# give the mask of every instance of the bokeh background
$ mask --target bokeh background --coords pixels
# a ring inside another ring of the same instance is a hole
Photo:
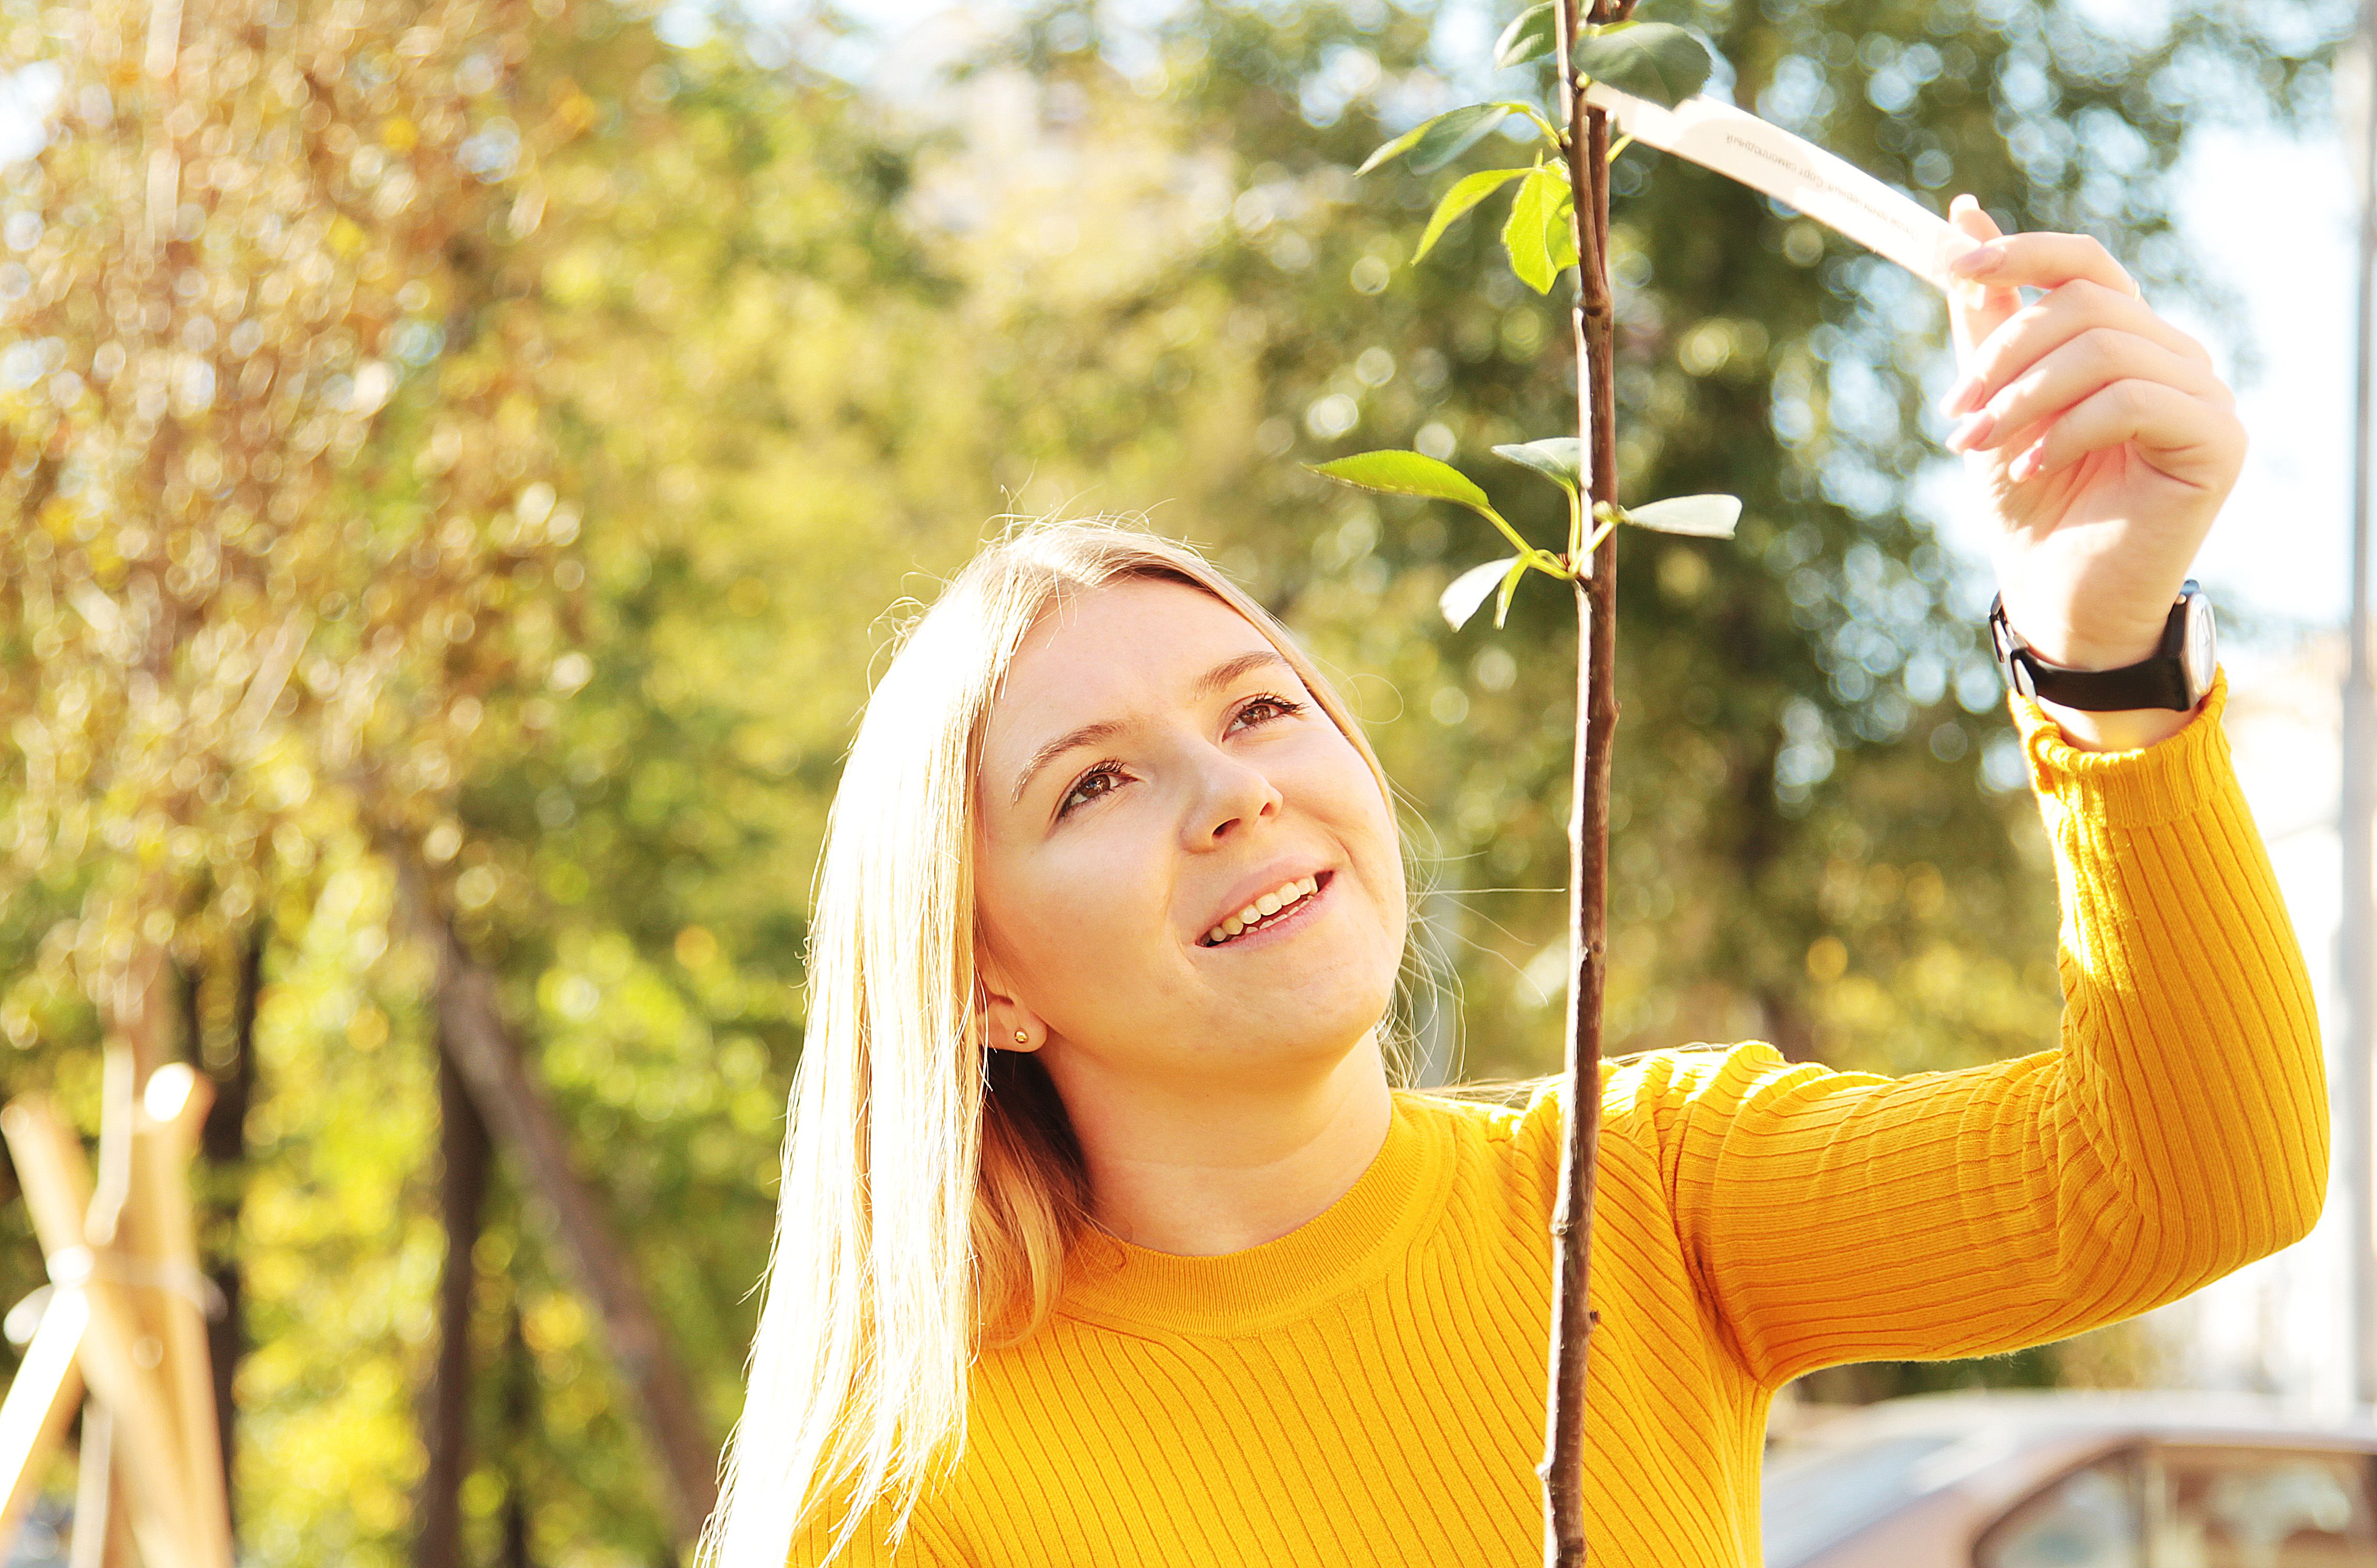
[[[1560,594],[1523,591],[1507,628],[1445,627],[1436,594],[1490,547],[1466,516],[1328,487],[1300,465],[1370,447],[1411,444],[1463,466],[1538,540],[1563,521],[1489,446],[1561,432],[1573,411],[1563,290],[1543,300],[1511,280],[1489,221],[1464,220],[1423,264],[1408,255],[1445,174],[1351,174],[1373,145],[1443,106],[1542,85],[1490,70],[1505,6],[1339,0],[755,9],[588,0],[187,0],[162,69],[146,0],[6,0],[0,36],[0,1084],[52,1092],[95,1131],[108,985],[158,961],[183,1051],[219,1083],[201,1169],[206,1252],[234,1311],[220,1328],[243,1560],[267,1565],[412,1561],[449,1231],[470,1261],[463,1562],[603,1565],[672,1561],[664,1488],[538,1181],[498,1144],[473,1228],[439,1182],[471,1108],[440,1084],[436,967],[400,901],[396,868],[414,865],[483,973],[719,1440],[735,1416],[800,1025],[805,910],[840,755],[897,629],[1001,515],[1125,510],[1207,546],[1338,671],[1407,800],[1420,952],[1406,1012],[1426,1079],[1542,1072],[1558,1065],[1573,619]],[[1762,1036],[1800,1059],[1905,1073],[2038,1049],[2057,1024],[2052,877],[1978,624],[1989,583],[1930,404],[1951,378],[1940,302],[1912,279],[1724,179],[1638,149],[1616,167],[1622,488],[1632,497],[1726,490],[1748,503],[1735,543],[1630,537],[1622,566],[1611,1048]],[[1702,29],[1726,64],[1714,87],[1938,206],[1969,189],[2006,225],[2098,233],[2240,378],[2257,453],[2203,574],[2221,602],[2253,789],[2323,978],[2332,918],[2335,623],[2342,615],[2347,179],[2332,141],[2329,59],[2350,6],[1977,0],[1651,0],[1648,15]],[[1971,1383],[2314,1382],[2333,1271],[2311,1251],[2180,1317],[1989,1362],[1839,1369],[1801,1392],[1829,1402]],[[40,1283],[42,1256],[0,1167],[0,1299]]]

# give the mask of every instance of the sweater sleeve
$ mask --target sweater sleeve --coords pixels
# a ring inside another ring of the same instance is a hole
[[[2319,1035],[2302,957],[2235,776],[2221,725],[2225,678],[2179,735],[2134,752],[2089,753],[2072,747],[2037,705],[2017,697],[2014,712],[2054,854],[2062,911],[2058,965],[2065,1000],[2060,1048],[1971,1070],[1890,1079],[1787,1063],[1764,1045],[1672,1063],[1645,1094],[1687,1263],[1746,1369],[1768,1384],[1847,1360],[1969,1357],[2054,1340],[2164,1304],[2306,1234],[2323,1203],[2328,1151]]]

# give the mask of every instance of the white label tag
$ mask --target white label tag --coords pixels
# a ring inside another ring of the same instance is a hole
[[[1723,102],[1704,97],[1688,99],[1671,111],[1595,82],[1586,88],[1587,102],[1607,111],[1619,128],[1636,139],[1731,177],[1778,200],[1906,268],[1946,293],[1960,282],[1946,271],[1947,262],[1979,244],[1911,198],[1803,138]]]

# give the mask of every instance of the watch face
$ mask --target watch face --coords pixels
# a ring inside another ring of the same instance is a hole
[[[2216,638],[2213,608],[2208,597],[2199,593],[2190,597],[2184,633],[2182,658],[2191,698],[2198,697],[2209,688],[2214,679],[2216,663]]]

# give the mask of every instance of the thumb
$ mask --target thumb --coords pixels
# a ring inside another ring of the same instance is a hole
[[[1952,333],[1960,365],[1968,358],[1972,351],[2021,306],[2020,290],[2009,287],[1993,288],[1960,281],[1948,292]],[[1964,233],[1984,242],[2001,237],[2002,231],[1970,194],[1957,195],[1950,208],[1949,221]]]

